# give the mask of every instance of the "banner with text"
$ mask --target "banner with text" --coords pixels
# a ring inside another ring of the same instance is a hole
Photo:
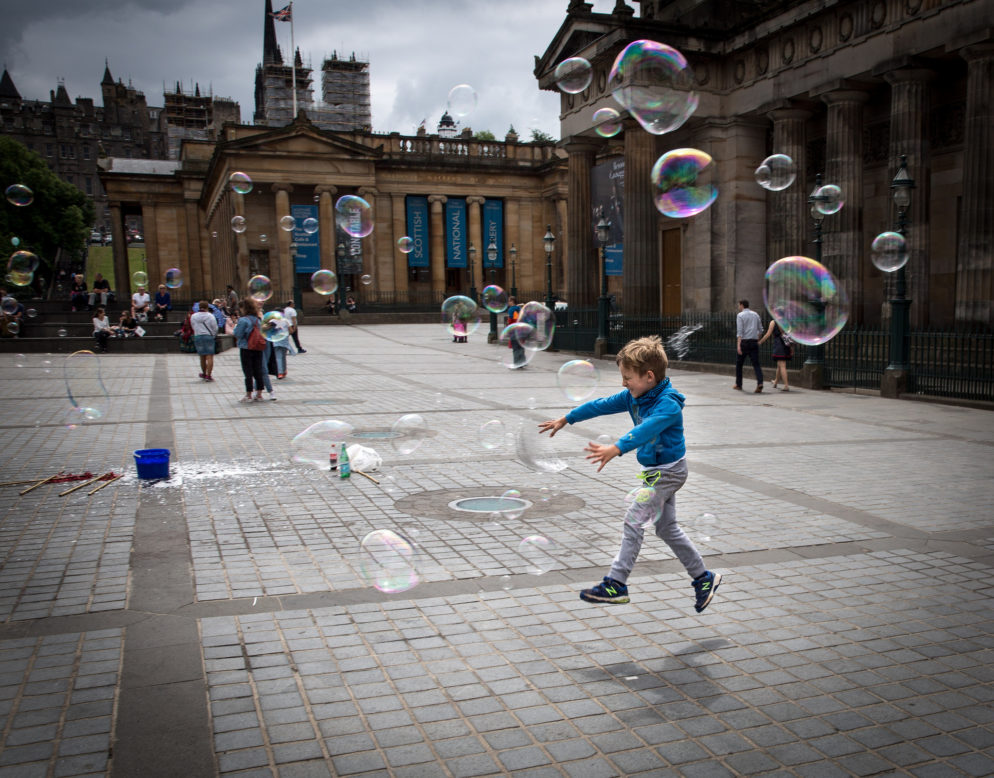
[[[412,251],[408,255],[408,267],[421,268],[426,268],[430,267],[429,258],[428,230],[429,218],[429,211],[427,197],[423,196],[406,196],[406,212],[407,236],[411,238],[413,243]]]
[[[466,221],[467,213],[465,199],[455,198],[449,198],[445,204],[446,254],[446,266],[450,268],[467,268],[468,225]]]
[[[613,158],[591,168],[591,200],[592,204],[591,223],[594,246],[600,246],[595,229],[602,215],[611,223],[610,237],[605,247],[605,274],[611,276],[623,276],[623,247],[624,243],[623,224],[624,189],[624,158]]]
[[[493,267],[498,268],[504,268],[503,231],[503,201],[486,199],[483,206],[483,244],[481,248],[483,259],[483,268]],[[496,260],[491,266],[487,250],[491,243],[496,244],[497,254]]]
[[[305,231],[303,225],[304,221],[309,218],[318,219],[318,205],[291,205],[291,214],[296,222],[292,234],[292,240],[296,247],[294,254],[294,265],[296,273],[313,273],[321,269],[320,248],[320,233],[316,231],[310,234]]]

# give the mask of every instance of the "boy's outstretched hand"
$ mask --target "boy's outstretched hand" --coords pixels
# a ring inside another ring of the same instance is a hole
[[[620,454],[620,449],[614,444],[606,445],[593,442],[589,442],[584,450],[589,452],[586,459],[598,464],[597,472],[600,472],[609,461]]]
[[[559,430],[566,426],[567,422],[566,417],[564,416],[557,419],[542,422],[538,424],[540,434],[547,431],[550,431],[550,438],[554,436]]]

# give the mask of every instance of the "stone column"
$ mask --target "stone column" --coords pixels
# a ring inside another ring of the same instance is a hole
[[[511,254],[510,249],[513,244],[518,253],[515,262],[515,269],[513,275],[516,285],[521,285],[523,265],[521,258],[521,250],[522,246],[521,235],[521,204],[519,198],[506,198],[505,203],[505,218],[506,232],[504,242],[504,288],[508,293],[512,286]],[[530,217],[530,209],[525,205],[526,214]]]
[[[321,268],[331,270],[337,275],[338,271],[336,263],[337,235],[335,227],[334,198],[337,193],[337,187],[328,185],[315,186],[314,193],[318,199],[319,211],[318,215],[319,227],[319,252]]]
[[[184,206],[186,229],[186,247],[188,258],[188,267],[184,269],[184,275],[187,280],[184,286],[186,295],[206,295],[212,288],[212,269],[209,261],[204,261],[202,237],[205,230],[201,227],[197,199],[184,199]],[[146,235],[146,246],[148,245]]]
[[[290,208],[289,195],[293,188],[291,184],[272,184],[272,190],[275,194],[275,223],[276,241],[275,239],[276,261],[270,265],[271,274],[277,277],[272,278],[276,297],[283,301],[291,297],[294,284],[294,268],[289,245],[292,241],[292,233],[285,231],[280,226],[280,218],[291,214]]]
[[[557,236],[557,243],[553,258],[554,287],[559,294],[565,294],[569,284],[566,265],[564,259],[568,250],[568,244],[567,235],[564,228],[567,223],[567,209],[568,197],[557,195],[553,201],[553,215],[548,223],[552,226],[553,234]],[[544,244],[541,250],[544,256]]]
[[[966,48],[961,54],[968,63],[966,112],[963,151],[963,175],[956,277],[956,322],[990,326],[994,310],[994,267],[992,257],[994,242],[994,99],[994,44],[986,43]]]
[[[482,290],[487,284],[483,276],[482,260],[485,254],[485,248],[482,238],[482,221],[481,208],[485,201],[483,196],[470,196],[466,198],[468,208],[469,242],[477,250],[470,253],[467,249],[468,263],[472,263],[473,268],[471,277],[478,290]]]
[[[908,68],[891,71],[883,76],[891,86],[890,130],[888,171],[891,177],[896,174],[901,154],[907,155],[907,168],[916,185],[907,215],[908,225],[907,240],[909,255],[906,267],[907,297],[911,299],[910,322],[912,328],[922,328],[928,325],[928,302],[930,229],[928,216],[930,167],[928,141],[929,89],[934,73],[927,69]],[[884,302],[887,313],[883,318],[889,318],[890,300],[895,292],[896,273],[885,273]],[[893,229],[893,225],[886,225],[886,229]],[[893,213],[893,205],[888,210]]]
[[[109,206],[111,225],[113,262],[114,270],[113,289],[119,302],[129,301],[132,293],[124,225],[122,209],[120,202],[111,202]],[[146,243],[147,248],[152,244]]]
[[[625,313],[636,316],[659,315],[660,263],[658,232],[659,212],[655,207],[650,175],[657,156],[655,152],[655,136],[644,131],[635,121],[628,119],[625,123],[624,146],[625,176],[624,218],[623,301]]]
[[[406,214],[406,202],[404,194],[395,193],[391,195],[393,234],[393,249],[394,254],[393,275],[393,287],[399,301],[405,302],[409,287],[408,255],[398,250],[395,243],[398,239],[407,235]]]
[[[568,156],[568,177],[567,236],[568,251],[566,258],[568,286],[566,291],[568,304],[574,308],[589,308],[595,305],[599,292],[599,273],[598,258],[593,239],[591,193],[591,170],[598,144],[580,139],[573,139],[565,145]]]
[[[809,209],[805,186],[806,154],[806,122],[813,112],[792,106],[787,102],[784,106],[770,110],[767,114],[773,123],[773,153],[787,155],[794,161],[798,176],[793,184],[785,190],[767,193],[767,225],[769,240],[769,262],[788,256],[807,255],[806,234],[809,223]]]
[[[148,277],[146,289],[153,299],[159,285],[163,283],[166,267],[161,263],[162,249],[156,223],[156,207],[151,203],[142,203],[142,226],[146,243],[146,269]],[[127,244],[125,240],[125,252],[127,253]]]
[[[430,254],[431,288],[432,292],[440,292],[444,294],[446,290],[445,277],[445,252],[443,206],[447,199],[444,195],[432,195],[427,198],[430,205]]]
[[[236,255],[236,278],[231,282],[241,298],[245,296],[249,274],[249,256],[247,232],[235,233]],[[231,193],[234,215],[245,217],[245,208],[244,195],[232,191]]]
[[[375,227],[367,237],[363,238],[361,243],[363,259],[362,275],[370,275],[373,283],[369,286],[364,285],[359,280],[359,287],[356,291],[364,297],[361,299],[368,299],[372,291],[371,287],[379,288],[377,255],[378,243],[377,237],[378,231]],[[357,191],[359,196],[368,202],[373,210],[372,217],[376,226],[377,222],[377,203],[379,192],[375,187],[360,187]]]
[[[827,140],[825,184],[834,184],[841,187],[845,204],[838,213],[826,216],[823,222],[824,236],[823,264],[839,279],[850,299],[850,323],[861,323],[863,316],[863,297],[861,279],[861,270],[863,257],[862,210],[863,165],[862,151],[863,107],[869,96],[864,90],[841,88],[821,95],[827,106]]]

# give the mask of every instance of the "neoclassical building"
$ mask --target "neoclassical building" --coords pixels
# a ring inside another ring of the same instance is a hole
[[[129,280],[121,232],[128,216],[140,215],[144,230],[150,282],[160,283],[167,268],[180,267],[186,279],[179,298],[219,293],[230,283],[243,295],[249,277],[260,273],[269,276],[283,300],[296,289],[303,291],[305,307],[318,305],[321,298],[309,292],[311,274],[320,268],[338,271],[341,283],[369,302],[440,302],[445,296],[496,283],[533,295],[545,290],[550,271],[554,290],[563,290],[564,226],[566,222],[566,159],[553,143],[521,143],[512,132],[502,141],[478,141],[466,133],[458,137],[382,135],[361,131],[338,133],[319,129],[301,112],[293,123],[279,128],[226,124],[218,142],[184,141],[179,160],[103,159],[101,181],[108,194],[114,233],[116,289]],[[338,199],[349,194],[361,196],[372,208],[373,230],[367,237],[354,238],[337,227],[334,208]],[[233,172],[246,173],[253,183],[251,191],[241,195],[228,184]],[[549,226],[558,239],[556,251],[548,258],[542,242]],[[397,241],[403,237],[413,238],[411,253],[400,252]],[[293,232],[280,228],[281,218],[294,216]],[[245,231],[232,230],[233,218],[244,217]],[[317,219],[317,232],[303,230],[306,219]]]
[[[870,262],[870,243],[878,233],[895,228],[890,186],[903,154],[916,185],[907,219],[910,256],[907,272],[913,326],[991,325],[994,290],[994,0],[804,0],[641,0],[638,12],[619,0],[611,13],[592,13],[592,4],[571,0],[563,23],[534,69],[541,89],[556,90],[554,69],[564,58],[580,56],[593,63],[594,77],[585,92],[561,95],[561,146],[568,154],[566,297],[571,303],[592,305],[599,291],[595,206],[621,199],[614,211],[623,244],[610,284],[627,314],[674,314],[690,311],[732,311],[741,296],[761,301],[764,270],[773,260],[790,255],[814,256],[808,198],[818,173],[844,190],[845,207],[823,220],[823,261],[848,288],[853,306],[850,321],[872,325],[888,317],[892,280]],[[607,77],[616,56],[628,43],[641,39],[660,41],[680,50],[692,66],[700,103],[696,113],[677,131],[657,137],[626,117],[622,133],[606,140],[596,134],[591,116],[606,105],[625,113],[607,89]],[[670,219],[655,210],[649,171],[661,153],[684,146],[702,149],[716,160],[719,197],[707,211],[687,219]],[[797,163],[798,178],[788,190],[769,193],[754,182],[754,169],[771,153],[789,154]]]

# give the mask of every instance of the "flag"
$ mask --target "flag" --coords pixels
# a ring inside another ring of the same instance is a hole
[[[271,16],[278,21],[288,22],[292,22],[292,3],[283,8],[272,13]]]

